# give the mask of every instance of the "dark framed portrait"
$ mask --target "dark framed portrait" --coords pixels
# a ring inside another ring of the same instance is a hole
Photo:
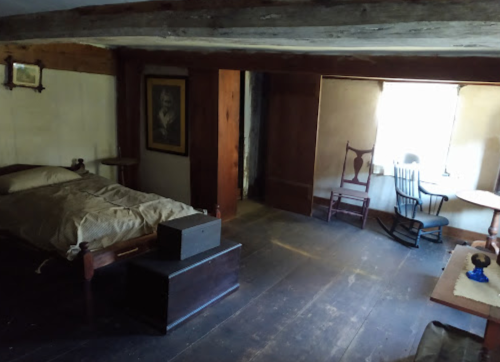
[[[171,77],[165,78],[146,76],[146,98],[147,120],[146,145],[148,149],[157,151],[183,155],[187,155],[188,150],[187,143],[187,104],[186,100],[187,88],[187,77]]]

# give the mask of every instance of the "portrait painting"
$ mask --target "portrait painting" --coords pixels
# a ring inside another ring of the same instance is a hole
[[[187,155],[186,93],[186,78],[172,78],[146,77],[147,128],[147,148],[152,150],[183,155]]]

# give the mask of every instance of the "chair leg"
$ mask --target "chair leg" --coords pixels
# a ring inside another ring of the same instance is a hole
[[[331,194],[329,206],[327,220],[327,222],[330,222],[333,206],[333,202],[334,194],[332,190]]]
[[[399,218],[397,214],[394,219],[393,223],[391,227],[390,234],[393,235],[395,231],[397,226],[399,223]]]
[[[436,242],[441,243],[443,242],[442,239],[442,227],[443,226],[439,227],[438,237],[438,241]]]
[[[362,229],[364,229],[366,224],[368,213],[370,203],[370,199],[366,199],[364,202],[364,206],[362,222]]]
[[[341,199],[342,199],[340,195],[339,195],[336,202],[336,210],[338,211],[340,209]],[[340,213],[336,212],[336,216]]]
[[[418,248],[419,247],[419,243],[421,236],[421,232],[422,230],[419,226],[418,232],[416,237],[415,246],[416,247]]]

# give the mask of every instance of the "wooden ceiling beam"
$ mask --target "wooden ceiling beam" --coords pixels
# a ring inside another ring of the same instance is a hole
[[[431,0],[415,1],[393,0],[337,0],[329,1],[307,0],[258,0],[242,1],[220,0],[183,0],[179,1],[162,1],[87,7],[70,10],[13,16],[0,18],[0,42],[13,42],[54,41],[73,38],[98,40],[109,37],[154,37],[178,41],[189,38],[224,40],[245,45],[247,41],[257,45],[260,39],[267,45],[282,45],[307,44],[311,46],[348,46],[350,39],[357,46],[364,46],[433,47],[488,47],[500,50],[500,3],[496,0]]]
[[[27,63],[35,63],[37,60],[41,60],[46,68],[51,69],[110,75],[116,75],[116,58],[112,50],[80,44],[55,44],[33,45],[0,45],[0,64],[5,64],[5,60],[8,56],[12,56],[15,61]]]
[[[473,83],[478,82],[491,83],[500,82],[500,58],[488,57],[404,56],[387,55],[355,56],[320,55],[312,54],[258,53],[251,53],[243,51],[202,52],[182,51],[151,51],[139,49],[120,48],[116,50],[121,61],[130,60],[141,63],[157,65],[166,65],[192,68],[250,70],[254,71],[311,73],[325,75],[395,79],[454,81],[465,83]]]

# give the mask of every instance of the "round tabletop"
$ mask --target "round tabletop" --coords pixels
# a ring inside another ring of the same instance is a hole
[[[455,194],[460,199],[467,202],[477,205],[495,210],[500,210],[500,196],[494,193],[488,191],[480,190],[468,190],[464,191],[460,191]]]
[[[101,160],[101,164],[113,166],[129,166],[136,165],[139,161],[135,158],[117,157],[113,158],[110,158]]]

